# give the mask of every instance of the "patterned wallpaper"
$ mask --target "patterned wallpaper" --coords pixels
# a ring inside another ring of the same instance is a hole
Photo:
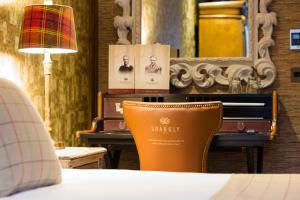
[[[58,55],[53,55],[52,58],[53,63],[51,80],[50,85],[50,100],[52,127],[52,135],[55,140],[62,140],[66,142],[66,145],[78,145],[80,141],[74,138],[76,130],[87,128],[90,118],[91,106],[90,74],[91,70],[89,61],[90,51],[89,47],[90,37],[90,5],[92,0],[79,1],[65,0],[54,0],[55,4],[69,5],[73,7],[76,26],[78,49],[78,53],[74,54]],[[20,86],[28,95],[31,99],[41,115],[44,116],[44,79],[42,61],[44,55],[37,55],[23,54],[17,51],[23,13],[23,7],[26,5],[43,3],[43,0],[5,0],[0,2],[0,77],[8,78]]]

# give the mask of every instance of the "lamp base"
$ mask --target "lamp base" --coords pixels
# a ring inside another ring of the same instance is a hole
[[[65,145],[64,142],[60,141],[56,141],[58,142],[54,142],[54,145],[55,149],[65,149]]]

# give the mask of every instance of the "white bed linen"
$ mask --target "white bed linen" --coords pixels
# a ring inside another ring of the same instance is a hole
[[[157,172],[147,171],[123,170],[87,170],[63,169],[63,180],[61,184],[57,185],[40,188],[22,192],[13,195],[0,200],[85,200],[118,200],[120,199],[125,200],[144,199],[148,200],[159,199],[168,199],[177,200],[181,199],[192,200],[205,200],[210,198],[215,193],[221,189],[229,179],[231,175],[229,174],[212,174],[190,173]]]

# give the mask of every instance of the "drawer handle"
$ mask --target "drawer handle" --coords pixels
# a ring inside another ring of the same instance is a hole
[[[116,112],[120,112],[118,113],[123,114],[123,108],[121,107],[121,103],[115,103]]]
[[[237,129],[239,132],[243,132],[244,131],[246,127],[244,122],[238,122],[237,125]]]
[[[124,121],[120,121],[119,124],[119,126],[118,126],[120,130],[125,130],[126,128],[126,123]]]

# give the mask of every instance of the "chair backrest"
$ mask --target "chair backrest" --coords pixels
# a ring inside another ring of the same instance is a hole
[[[138,151],[140,162],[140,170],[188,172],[206,172],[206,167],[207,155],[210,144],[214,134],[220,129],[222,125],[223,107],[221,102],[172,103],[147,103],[143,102],[123,101],[124,117],[127,125],[133,135]]]

